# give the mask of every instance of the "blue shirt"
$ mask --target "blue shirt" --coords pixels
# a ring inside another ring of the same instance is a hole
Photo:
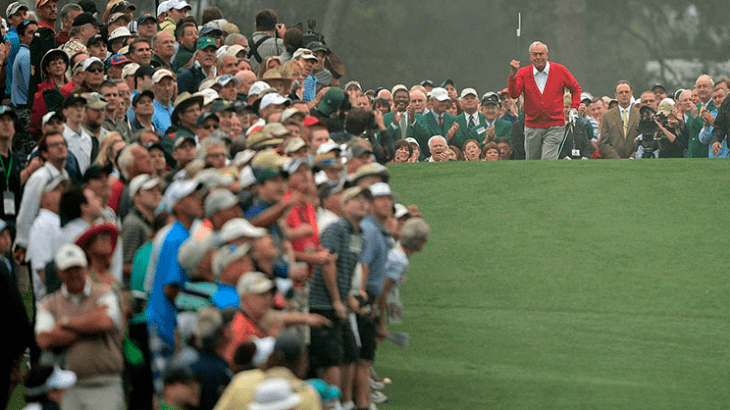
[[[11,47],[7,59],[7,64],[10,68],[6,74],[6,95],[10,95],[12,90],[12,69],[16,56],[20,49],[21,45],[20,39],[15,28],[10,28],[7,32],[4,37],[4,42],[10,42]]]
[[[360,225],[363,232],[363,243],[360,261],[369,268],[366,286],[366,291],[377,296],[381,295],[384,285],[384,280],[386,276],[386,264],[388,257],[388,253],[390,246],[388,239],[388,233],[376,219],[369,215],[361,221]]]
[[[26,45],[22,45],[16,56],[15,60],[12,66],[12,74],[12,86],[11,103],[15,106],[24,106],[28,104],[28,91],[31,74],[30,53],[29,47]]]
[[[174,108],[172,104],[168,107],[163,106],[156,98],[153,102],[154,104],[154,113],[152,117],[152,122],[155,127],[157,134],[161,139],[164,135],[165,131],[171,126],[171,115]]]
[[[130,104],[126,114],[128,119],[130,123],[132,123],[136,120],[136,116],[133,110],[131,102],[134,98],[140,92],[135,89],[131,91],[130,100]]]
[[[157,255],[154,282],[147,306],[148,323],[150,327],[155,328],[158,335],[167,343],[174,346],[174,333],[176,325],[177,309],[164,293],[165,286],[177,284],[182,285],[188,281],[188,277],[178,262],[178,252],[181,245],[190,237],[190,232],[177,220],[165,236]]]
[[[222,310],[232,307],[238,309],[239,309],[239,296],[237,292],[236,287],[228,284],[218,283],[218,289],[216,293],[211,296],[211,300],[216,307]]]
[[[303,100],[306,102],[310,102],[316,98],[316,88],[317,80],[314,75],[310,75],[304,80],[303,87]]]

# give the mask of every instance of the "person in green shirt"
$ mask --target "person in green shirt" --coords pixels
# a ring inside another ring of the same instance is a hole
[[[189,68],[195,52],[196,50],[196,43],[198,39],[198,30],[194,21],[185,21],[176,28],[175,35],[177,40],[180,45],[177,54],[172,62],[172,67],[175,73],[179,76],[185,69]]]

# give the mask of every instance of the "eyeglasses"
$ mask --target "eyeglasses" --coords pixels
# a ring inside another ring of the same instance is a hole
[[[63,146],[67,147],[68,145],[66,141],[59,141],[61,142],[57,142],[48,144],[46,145],[50,148],[54,148],[59,146]]]
[[[92,73],[100,73],[104,71],[103,68],[99,68],[91,67],[93,68],[89,68],[85,71]]]
[[[219,129],[219,124],[206,124],[201,127],[206,130],[215,129]]]

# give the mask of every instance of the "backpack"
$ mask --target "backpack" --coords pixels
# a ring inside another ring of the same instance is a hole
[[[42,81],[42,74],[41,61],[44,55],[50,50],[56,48],[56,43],[55,34],[52,29],[45,27],[39,27],[35,34],[31,43],[29,46],[31,59],[31,76],[29,84],[28,93],[29,96],[34,96],[37,91],[37,87]]]

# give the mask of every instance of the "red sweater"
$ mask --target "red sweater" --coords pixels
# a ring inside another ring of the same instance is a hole
[[[534,78],[532,65],[519,69],[515,77],[509,76],[508,81],[509,94],[511,98],[517,98],[524,93],[524,103],[523,110],[525,114],[525,125],[532,128],[545,128],[565,125],[563,109],[563,96],[565,87],[571,91],[572,99],[572,107],[577,109],[580,103],[581,87],[566,67],[556,63],[550,62],[548,77],[543,93],[541,95]]]

